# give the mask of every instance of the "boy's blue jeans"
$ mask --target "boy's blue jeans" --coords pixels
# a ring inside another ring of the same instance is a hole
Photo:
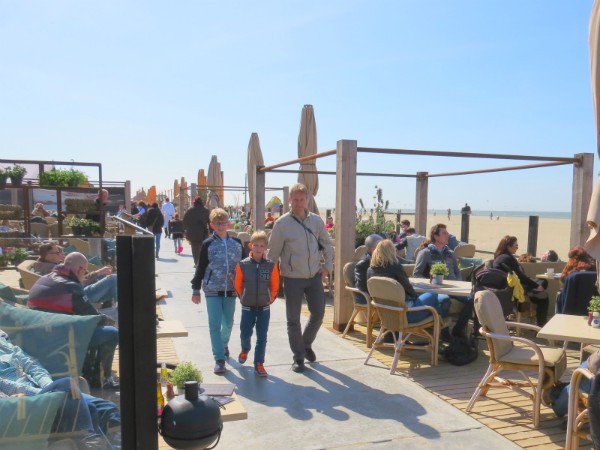
[[[211,342],[212,351],[215,361],[225,360],[225,347],[228,346],[229,341],[233,325],[236,297],[214,297],[206,297],[206,305],[207,309]]]
[[[255,325],[256,327],[256,344],[254,354],[254,364],[259,363],[264,363],[268,330],[270,318],[270,305],[260,307],[256,307],[242,306],[242,310],[240,328],[241,347],[244,352],[249,352],[251,348],[251,339]]]

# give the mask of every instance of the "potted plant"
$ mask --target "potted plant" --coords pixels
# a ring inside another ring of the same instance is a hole
[[[4,252],[0,254],[0,267],[4,267],[8,266],[9,262],[12,260],[12,256],[7,252]]]
[[[13,251],[12,257],[13,265],[16,266],[27,259],[29,256],[29,252],[26,250],[22,248],[15,248],[14,253]]]
[[[183,362],[178,364],[176,368],[171,372],[169,378],[173,385],[177,387],[180,390],[184,389],[186,381],[198,381],[198,383],[202,383],[203,377],[201,371],[194,365],[190,362]]]
[[[592,296],[589,303],[588,308],[589,315],[588,316],[588,325],[590,325],[593,318],[593,313],[595,312],[599,312],[600,314],[600,296]]]
[[[54,168],[39,174],[39,182],[40,186],[70,187],[76,187],[84,184],[87,180],[86,176],[83,172],[71,168],[67,170]]]
[[[24,167],[18,164],[15,164],[11,167],[7,168],[6,172],[10,178],[12,186],[21,186],[24,177],[27,171]]]
[[[430,274],[432,277],[432,283],[440,285],[443,284],[444,277],[449,275],[449,271],[445,263],[441,262],[433,264],[430,269]]]

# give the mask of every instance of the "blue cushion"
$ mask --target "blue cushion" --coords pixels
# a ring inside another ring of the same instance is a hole
[[[72,358],[69,346],[69,332],[73,333],[75,344],[73,355],[75,359],[72,363],[80,375],[87,351],[89,342],[101,316],[79,316],[37,311],[25,308],[18,308],[0,301],[0,328],[8,334],[13,344],[19,346],[27,353],[39,361],[42,366],[47,369],[53,379],[69,376],[69,362]]]
[[[477,266],[483,264],[483,259],[479,258],[478,258],[459,257],[459,264],[461,268],[463,268],[471,266]]]
[[[46,449],[48,445],[47,441],[58,410],[61,406],[65,396],[66,392],[53,392],[35,396],[12,398],[0,398],[0,405],[0,441],[0,447],[4,450],[37,450]]]

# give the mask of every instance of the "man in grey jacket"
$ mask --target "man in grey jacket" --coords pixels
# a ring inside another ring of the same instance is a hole
[[[323,321],[325,305],[322,277],[327,276],[333,269],[333,249],[323,221],[320,216],[307,210],[308,198],[307,188],[299,183],[292,186],[290,190],[290,199],[291,211],[278,219],[275,223],[270,237],[268,258],[274,261],[280,260],[280,273],[283,278],[286,307],[288,337],[294,360],[292,368],[295,372],[304,372],[304,358],[313,363],[317,358],[311,346]],[[302,332],[300,320],[301,306],[305,295],[310,313],[309,322]],[[324,254],[325,264],[321,264],[321,249]]]

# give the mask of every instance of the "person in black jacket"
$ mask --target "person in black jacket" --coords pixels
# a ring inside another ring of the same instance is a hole
[[[155,255],[156,259],[159,259],[160,244],[164,222],[164,217],[156,202],[147,210],[146,223],[147,229],[153,233],[155,237]]]
[[[368,292],[367,283],[367,273],[370,266],[372,254],[378,243],[384,238],[377,234],[370,234],[365,240],[366,252],[356,264],[354,273],[355,279],[355,287],[364,292]],[[366,304],[367,302],[363,295],[357,293],[353,293],[356,303]]]
[[[209,235],[209,210],[204,207],[202,198],[198,196],[194,198],[193,205],[184,215],[183,220],[183,224],[187,239],[190,243],[194,260],[194,268],[198,265],[201,247],[203,242]]]
[[[507,273],[514,272],[518,277],[524,290],[532,303],[536,304],[536,308],[537,322],[538,326],[544,326],[547,320],[548,304],[549,304],[548,295],[545,291],[547,284],[545,280],[536,281],[530,278],[524,273],[515,256],[518,249],[519,248],[517,238],[513,236],[506,235],[501,239],[495,252],[492,267],[503,271]]]
[[[386,239],[379,242],[372,255],[370,266],[367,272],[369,278],[376,276],[392,278],[398,281],[404,289],[406,294],[405,303],[408,308],[420,306],[432,306],[437,310],[441,317],[445,317],[448,315],[451,301],[447,295],[439,295],[433,292],[429,292],[419,295],[414,289],[396,255],[396,250],[394,245],[390,240]],[[413,323],[421,321],[432,315],[430,311],[425,310],[407,313],[407,321]]]

